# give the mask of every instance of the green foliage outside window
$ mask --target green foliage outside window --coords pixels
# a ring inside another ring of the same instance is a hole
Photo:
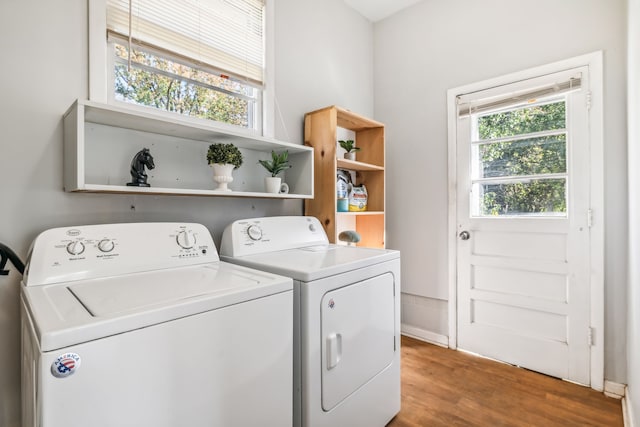
[[[552,130],[564,129],[566,126],[565,102],[552,103],[523,108],[515,110],[483,116],[478,118],[478,125],[479,137],[481,140],[511,136],[543,131]]]
[[[561,215],[567,211],[566,200],[566,178],[544,178],[544,174],[563,174],[567,172],[566,133],[562,132],[551,135],[533,136],[523,139],[502,139],[521,135],[554,130],[562,131],[566,126],[565,102],[561,101],[478,117],[478,136],[481,141],[501,138],[501,142],[489,142],[478,145],[479,171],[480,179],[485,178],[530,176],[528,180],[497,183],[477,183],[481,187],[474,189],[480,196],[480,216],[544,214]]]
[[[255,95],[256,89],[225,77],[200,70],[142,50],[133,49],[131,61],[132,65],[129,71],[126,61],[128,54],[126,46],[116,44],[115,85],[115,95],[117,100],[128,102],[199,118],[222,122],[243,127],[251,127],[250,111]]]

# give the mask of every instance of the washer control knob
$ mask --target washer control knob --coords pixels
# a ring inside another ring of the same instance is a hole
[[[315,232],[316,230],[316,228],[314,224],[312,223],[313,224],[309,224],[309,229],[311,232]]]
[[[196,242],[195,235],[189,230],[185,230],[178,233],[176,237],[177,244],[184,249],[189,249],[193,248]]]
[[[102,239],[98,244],[98,249],[102,252],[110,252],[114,249],[115,245],[113,241],[109,239]]]
[[[253,241],[261,240],[263,234],[262,230],[259,226],[255,225],[251,225],[247,230],[248,235]]]
[[[76,240],[69,243],[66,248],[68,253],[72,255],[79,255],[83,253],[85,249],[85,245],[80,241]]]

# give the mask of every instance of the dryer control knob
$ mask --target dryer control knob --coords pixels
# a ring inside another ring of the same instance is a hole
[[[72,255],[79,255],[83,253],[85,249],[85,245],[80,241],[75,240],[69,243],[66,248],[68,253]]]
[[[176,237],[177,244],[184,249],[189,249],[193,248],[196,242],[195,236],[192,232],[188,230],[180,231]]]
[[[115,245],[113,241],[109,239],[102,239],[98,244],[98,249],[102,252],[110,252],[114,249]]]
[[[250,238],[255,241],[260,240],[262,237],[262,231],[260,227],[256,225],[252,225],[247,229],[247,233]]]

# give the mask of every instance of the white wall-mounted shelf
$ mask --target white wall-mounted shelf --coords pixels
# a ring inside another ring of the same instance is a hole
[[[309,199],[313,197],[313,148],[302,145],[298,145],[220,128],[201,120],[145,109],[77,100],[64,115],[64,189],[69,192],[95,192],[164,195],[173,195]],[[212,169],[207,165],[206,154],[210,143],[233,143],[241,150],[244,160],[242,166],[233,172],[234,181],[228,185],[233,192],[214,191],[217,185],[212,178]],[[270,159],[272,150],[279,152],[288,151],[291,168],[279,175],[290,187],[289,194],[274,194],[264,192],[264,178],[270,174],[257,162],[262,159]],[[154,158],[156,168],[147,171],[149,187],[137,187],[125,186],[131,180],[130,166],[133,156],[143,148],[149,148]]]

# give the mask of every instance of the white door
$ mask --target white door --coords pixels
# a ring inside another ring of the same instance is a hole
[[[576,69],[497,87],[458,97],[457,144],[457,306],[458,348],[470,351],[550,375],[586,384],[590,384],[590,221],[589,186],[588,67]]]

